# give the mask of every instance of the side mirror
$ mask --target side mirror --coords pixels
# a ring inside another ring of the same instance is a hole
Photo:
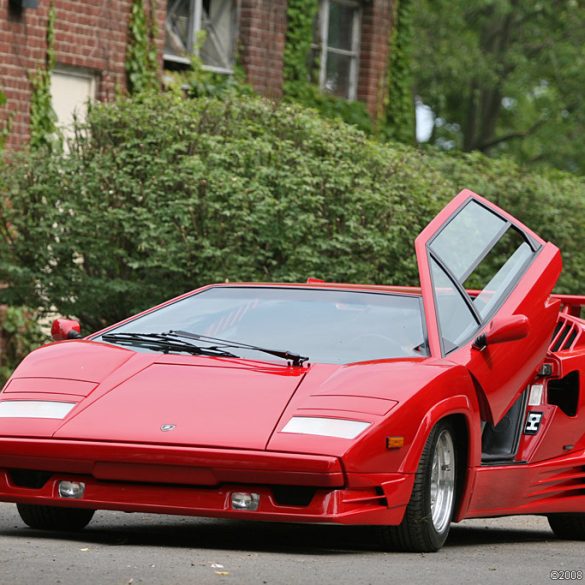
[[[499,317],[494,318],[488,331],[478,336],[474,342],[472,348],[479,350],[483,350],[487,345],[511,341],[521,340],[527,337],[529,332],[529,320],[527,316],[523,315],[513,315],[506,317]]]
[[[80,323],[74,320],[62,319],[55,319],[52,324],[51,333],[53,340],[60,341],[70,339],[77,339],[82,337],[80,330]]]

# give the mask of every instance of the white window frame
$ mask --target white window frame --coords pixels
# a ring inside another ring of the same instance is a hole
[[[357,94],[359,70],[359,62],[361,38],[361,4],[355,0],[321,0],[320,9],[320,46],[321,44],[320,60],[319,85],[322,91],[326,91],[325,85],[326,81],[327,62],[328,52],[350,57],[351,61],[350,65],[349,88],[347,99],[354,102],[357,98]],[[354,8],[351,51],[330,47],[328,45],[329,19],[330,7],[331,3],[335,3],[340,4]]]
[[[187,51],[195,53],[199,50],[195,41],[198,32],[203,30],[202,22],[203,8],[203,0],[190,0],[189,16],[190,24],[188,30],[187,47]],[[191,59],[187,56],[176,55],[171,53],[164,52],[163,57],[164,61],[186,64],[187,65],[191,63]],[[233,67],[226,68],[203,64],[203,69],[208,71],[226,74],[233,74]],[[233,32],[234,36],[232,40],[235,46],[236,28],[234,21]]]

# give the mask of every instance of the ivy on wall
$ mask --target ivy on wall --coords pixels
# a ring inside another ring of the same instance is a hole
[[[314,57],[312,51],[314,21],[318,18],[319,6],[319,0],[289,0],[287,7],[287,30],[284,57],[283,71],[284,81],[283,93],[286,100],[293,101],[318,110],[321,115],[330,118],[339,118],[362,129],[368,133],[372,131],[372,122],[365,106],[362,102],[345,100],[324,93],[319,89],[316,78],[319,67],[318,58]]]
[[[53,109],[51,94],[51,75],[56,63],[54,46],[56,13],[54,5],[52,2],[49,9],[46,37],[47,46],[44,66],[36,70],[30,77],[32,88],[30,103],[30,145],[31,149],[47,148],[51,149],[60,148],[61,142],[57,127],[57,117]]]
[[[413,95],[413,81],[411,61],[412,57],[413,26],[412,13],[412,0],[395,0],[393,25],[390,37],[390,57],[388,67],[388,90],[385,102],[385,121],[380,133],[387,138],[406,143],[415,143],[415,113]]]
[[[150,5],[147,13],[143,0],[133,0],[130,13],[128,42],[125,66],[127,77],[129,94],[135,95],[150,91],[155,91],[160,88],[158,59],[156,43],[157,33],[155,7],[154,2],[150,0]]]
[[[10,132],[11,128],[11,117],[1,123],[0,128],[0,150],[3,149]],[[5,93],[0,90],[0,107],[4,107],[7,103],[7,98]]]
[[[289,0],[287,7],[287,28],[286,41],[283,59],[284,75],[284,90],[286,95],[300,97],[306,92],[308,85],[317,80],[311,79],[317,64],[311,62],[311,53],[314,21],[318,17],[319,7],[319,0]]]

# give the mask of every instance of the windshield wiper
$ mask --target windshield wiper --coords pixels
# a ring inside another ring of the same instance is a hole
[[[104,341],[117,344],[132,345],[143,347],[157,351],[163,351],[163,353],[176,352],[184,352],[196,355],[214,356],[235,358],[240,357],[232,353],[217,348],[209,347],[202,347],[179,338],[169,333],[137,333],[113,332],[103,334],[101,337]]]
[[[271,355],[282,358],[292,363],[293,366],[301,366],[311,358],[286,350],[281,350],[269,349],[245,343],[197,334],[179,330],[174,331],[169,331],[169,334],[181,338],[185,338],[215,344],[205,349],[219,350],[223,347],[246,349],[262,352]]]

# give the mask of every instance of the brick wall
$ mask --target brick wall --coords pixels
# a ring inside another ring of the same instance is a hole
[[[95,73],[97,80],[97,97],[101,100],[113,99],[118,88],[124,90],[126,83],[124,65],[131,0],[55,0],[56,24],[55,44],[57,63],[66,66],[84,68]],[[9,0],[0,0],[0,89],[7,95],[8,105],[0,109],[0,120],[6,120],[10,111],[13,125],[8,144],[8,148],[17,148],[28,140],[29,105],[31,89],[29,75],[44,63],[46,52],[46,29],[49,0],[41,0],[37,9],[28,9],[16,14],[9,9]],[[283,57],[287,23],[286,18],[287,0],[234,0],[238,5],[238,44],[241,62],[247,74],[249,82],[258,93],[273,98],[281,98],[283,79]],[[388,53],[388,39],[392,22],[392,0],[368,0],[363,2],[358,99],[365,102],[371,115],[375,117],[382,112],[385,88]],[[146,4],[155,6],[159,34],[158,43],[161,65],[164,41],[167,0],[147,0]]]
[[[88,69],[96,74],[98,99],[111,99],[115,94],[117,87],[125,88],[124,63],[130,0],[105,0],[90,2],[81,2],[77,0],[55,0],[56,18],[55,43],[57,64]],[[37,9],[26,9],[19,14],[9,9],[9,0],[0,0],[0,88],[8,97],[8,105],[1,110],[4,121],[9,110],[14,117],[8,147],[18,147],[28,139],[29,104],[31,89],[29,75],[44,63],[46,52],[46,30],[49,0],[41,0]],[[164,20],[164,5],[161,10]]]
[[[270,97],[278,97],[282,96],[283,72],[283,58],[286,30],[286,0],[241,0],[240,5],[239,40],[241,62],[247,74],[248,80],[252,87],[261,94]]]
[[[370,115],[376,118],[382,113],[387,80],[387,66],[389,55],[389,39],[392,23],[392,0],[371,0],[373,1],[364,3],[362,11],[362,27],[358,92],[358,99],[366,103]]]

